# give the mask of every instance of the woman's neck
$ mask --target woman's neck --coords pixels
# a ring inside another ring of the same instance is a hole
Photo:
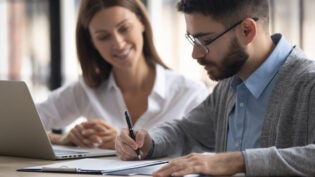
[[[118,69],[113,68],[114,76],[116,82],[122,93],[132,93],[141,92],[149,90],[151,90],[153,86],[155,75],[155,68],[148,65],[144,60],[140,60],[138,64],[134,67],[130,67],[130,68],[124,70]]]

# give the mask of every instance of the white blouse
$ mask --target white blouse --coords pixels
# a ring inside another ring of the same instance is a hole
[[[82,78],[75,82],[60,88],[50,94],[47,100],[36,105],[39,114],[46,130],[49,130],[53,128],[58,129],[64,128],[75,120],[80,117],[84,117],[88,119],[95,118],[101,118],[113,125],[119,130],[127,127],[127,124],[124,115],[126,108],[120,89],[117,87],[112,72],[109,78],[101,86],[96,89],[92,89],[86,85]],[[179,74],[171,70],[168,70],[159,65],[156,65],[156,76],[152,92],[151,93],[148,98],[148,107],[146,112],[141,115],[137,122],[134,123],[134,129],[142,129],[140,128],[150,129],[166,121],[169,121],[175,119],[180,119],[187,113],[203,101],[209,93],[204,84],[190,80]]]

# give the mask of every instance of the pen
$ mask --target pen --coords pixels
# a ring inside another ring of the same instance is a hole
[[[129,135],[133,140],[137,140],[136,139],[133,129],[133,126],[130,118],[127,111],[125,111],[125,116],[128,126],[129,131]],[[141,160],[141,157],[139,147],[136,151],[138,159]]]

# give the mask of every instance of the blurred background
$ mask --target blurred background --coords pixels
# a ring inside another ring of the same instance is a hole
[[[36,102],[40,101],[46,98],[49,92],[67,83],[77,79],[81,72],[77,61],[75,45],[75,29],[77,8],[80,0],[0,0],[0,80],[22,80],[27,83]],[[186,30],[183,14],[176,12],[176,7],[177,0],[143,0],[149,11],[154,33],[155,43],[158,50],[164,61],[173,69],[183,74],[192,79],[201,81],[206,83],[210,91],[215,83],[209,80],[205,72],[191,57],[192,46],[186,40],[184,36]],[[315,59],[315,47],[314,43],[315,35],[315,13],[312,11],[315,6],[315,0],[271,0],[272,11],[271,14],[271,25],[270,29],[273,33],[280,32],[285,35],[290,42],[302,48],[307,54],[311,58]]]

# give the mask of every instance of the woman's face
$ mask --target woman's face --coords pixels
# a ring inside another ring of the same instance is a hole
[[[144,59],[142,54],[143,46],[143,38],[142,34],[144,31],[144,26],[137,16],[133,12],[126,8],[118,6],[108,8],[104,9],[95,14],[91,20],[89,26],[89,30],[94,46],[105,60],[112,65],[114,69],[125,69],[134,67],[141,59]]]

